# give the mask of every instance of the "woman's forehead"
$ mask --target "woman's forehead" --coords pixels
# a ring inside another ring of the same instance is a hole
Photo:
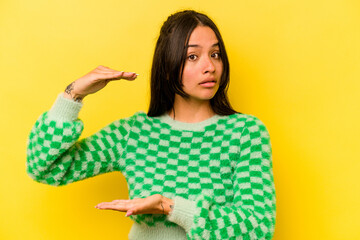
[[[214,32],[210,27],[206,26],[197,26],[193,31],[190,36],[189,41],[187,47],[201,48],[204,47],[214,47],[218,46],[218,40]]]

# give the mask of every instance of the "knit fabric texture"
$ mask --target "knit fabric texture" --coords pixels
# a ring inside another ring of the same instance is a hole
[[[66,99],[60,94],[52,108],[40,116],[31,130],[27,146],[27,172],[35,181],[56,186],[64,185],[108,172],[119,171],[125,176],[128,186],[129,198],[145,198],[154,194],[160,194],[175,201],[174,208],[170,215],[152,214],[131,215],[134,225],[129,235],[129,239],[271,239],[274,233],[276,206],[275,189],[273,177],[270,137],[264,124],[255,116],[244,114],[236,114],[225,116],[218,115],[199,123],[184,123],[173,120],[167,115],[156,117],[149,117],[143,112],[137,112],[133,116],[115,121],[89,137],[79,140],[84,124],[77,116],[83,104]]]

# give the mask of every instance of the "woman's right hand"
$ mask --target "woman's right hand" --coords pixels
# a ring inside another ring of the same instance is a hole
[[[123,79],[132,81],[136,79],[137,75],[136,73],[119,71],[114,70],[101,65],[96,68],[82,77],[73,82],[67,86],[65,90],[64,97],[71,99],[77,100],[78,101],[82,99],[89,94],[95,93],[105,87],[110,81]]]

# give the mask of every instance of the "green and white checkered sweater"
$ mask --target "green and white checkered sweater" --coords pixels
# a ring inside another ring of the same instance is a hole
[[[274,233],[276,204],[272,167],[271,145],[268,131],[262,122],[254,116],[243,114],[235,114],[228,116],[217,115],[199,123],[185,123],[173,120],[166,114],[159,117],[149,117],[143,112],[137,112],[133,116],[115,121],[89,137],[78,141],[83,129],[83,123],[77,116],[83,104],[66,99],[60,94],[52,108],[40,116],[30,133],[27,152],[27,172],[36,181],[52,185],[63,185],[111,171],[120,171],[127,180],[130,199],[147,197],[154,194],[161,194],[175,201],[174,209],[170,215],[146,214],[129,216],[134,222],[129,235],[129,239],[165,240],[178,239],[271,239]]]

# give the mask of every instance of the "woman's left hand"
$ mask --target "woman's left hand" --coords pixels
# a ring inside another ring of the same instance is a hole
[[[115,200],[111,202],[103,202],[98,204],[95,208],[106,210],[114,210],[123,212],[127,212],[126,216],[141,214],[165,214],[167,215],[170,211],[170,205],[173,204],[173,201],[159,194],[155,194],[146,198],[135,198],[131,200]]]

